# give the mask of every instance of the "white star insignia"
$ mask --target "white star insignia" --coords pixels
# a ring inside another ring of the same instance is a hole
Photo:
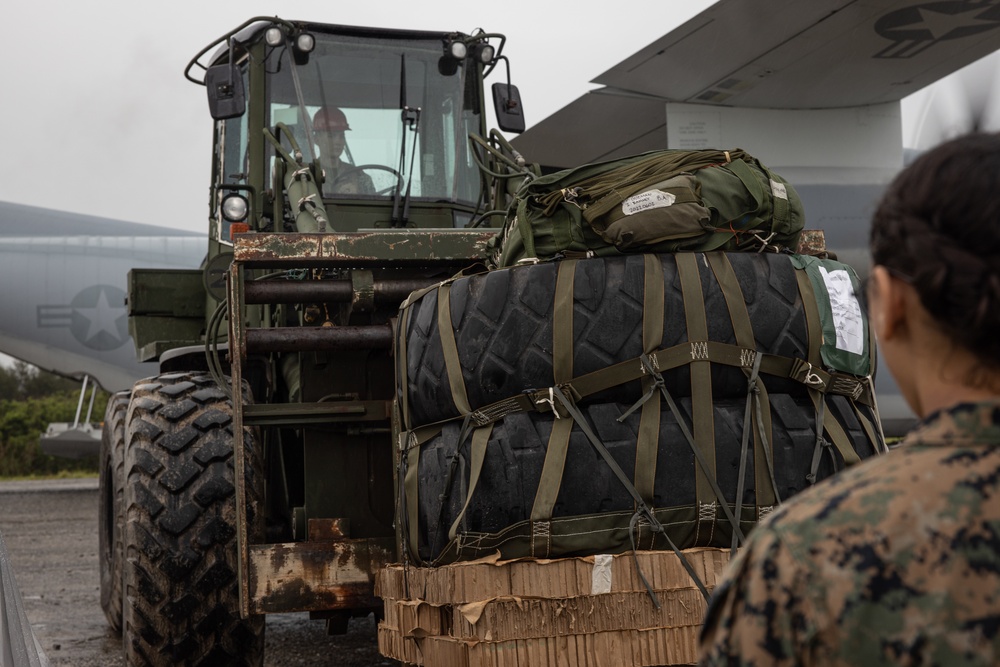
[[[943,39],[953,31],[961,28],[985,26],[996,26],[997,22],[992,20],[980,19],[975,16],[983,11],[983,6],[976,7],[952,14],[921,7],[917,9],[921,18],[921,22],[907,25],[907,29],[924,29],[930,32],[934,39]]]
[[[116,322],[121,315],[120,311],[124,310],[124,306],[113,307],[109,304],[105,290],[101,288],[96,305],[89,307],[74,307],[74,311],[88,320],[88,329],[84,339],[88,342],[101,332],[107,332],[116,342],[121,340]]]

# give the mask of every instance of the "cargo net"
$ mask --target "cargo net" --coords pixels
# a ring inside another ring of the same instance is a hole
[[[833,325],[833,346],[837,345],[837,302],[812,277],[846,269],[836,262],[786,255],[682,253],[562,261],[510,268],[446,282],[404,305],[398,330],[397,378],[403,429],[399,452],[397,524],[406,555],[415,563],[439,565],[500,552],[504,558],[543,558],[668,548],[677,553],[691,547],[739,548],[749,530],[783,499],[843,467],[885,451],[868,370],[872,365],[870,341],[865,340],[857,359],[836,362],[854,373],[831,367],[824,332]],[[635,339],[617,346],[616,356],[584,360],[588,335],[603,336],[611,313]],[[498,368],[528,385],[546,375],[556,382],[505,396],[495,381]],[[490,357],[506,346],[523,366],[513,369]],[[639,320],[629,324],[620,304],[628,300],[638,306]],[[521,322],[530,344],[510,340],[513,322]],[[774,303],[785,309],[782,319],[775,317]],[[482,322],[482,313],[494,313],[494,321]],[[546,347],[548,365],[538,363]]]

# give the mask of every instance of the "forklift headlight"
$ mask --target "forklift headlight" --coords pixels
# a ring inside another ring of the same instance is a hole
[[[267,28],[264,39],[267,45],[273,47],[280,46],[284,41],[284,34],[280,28],[276,27]]]
[[[229,194],[222,200],[221,211],[224,219],[230,222],[241,222],[245,220],[248,212],[249,207],[247,199],[241,195],[237,194]]]
[[[460,41],[453,41],[448,47],[448,52],[455,60],[463,60],[467,55],[468,49],[465,43]]]
[[[495,48],[490,44],[483,42],[478,42],[472,46],[472,55],[473,59],[485,65],[486,65],[493,61],[495,54]]]
[[[298,51],[302,53],[310,53],[315,47],[315,39],[311,34],[303,32],[296,37],[295,46]]]

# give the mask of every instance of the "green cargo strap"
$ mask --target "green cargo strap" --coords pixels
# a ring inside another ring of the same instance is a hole
[[[665,400],[694,456],[696,464],[696,470],[706,471],[710,468],[704,456],[703,448],[697,446],[691,432],[688,428],[683,415],[666,386],[663,376],[653,365],[650,357],[643,355],[642,360],[645,371],[655,380],[655,385]],[[706,475],[707,483],[714,496],[714,501],[707,503],[698,503],[699,516],[710,508],[713,515],[716,500],[741,541],[745,538],[736,520],[714,475]]]
[[[524,200],[518,208],[515,216],[514,227],[511,231],[512,235],[516,231],[518,232],[525,250],[525,259],[530,259],[538,257],[535,244],[534,233],[530,220],[530,216],[524,214],[526,202]]]
[[[455,331],[452,323],[450,303],[450,294],[451,284],[442,284],[438,289],[438,328],[442,346],[444,359],[453,401],[457,410],[463,415],[471,413],[455,337]]]
[[[864,387],[857,397],[851,397],[850,401],[853,409],[862,427],[877,453],[888,453],[875,401],[872,376],[870,373],[864,380]],[[875,336],[874,326],[868,326],[869,335],[870,369],[877,369],[877,342]],[[861,396],[869,397],[867,404],[871,406],[875,421],[874,425],[863,410],[859,407],[858,403]]]
[[[760,358],[760,373],[791,379],[823,393],[836,393],[851,397],[867,405],[870,401],[870,392],[854,378],[827,373],[804,360],[761,353],[732,344],[709,341],[691,344],[686,342],[645,355],[657,371],[664,372],[707,358],[709,362],[750,370],[756,358]],[[545,412],[551,410],[552,400],[548,388],[526,391],[476,409],[470,413],[447,418],[410,429],[420,444],[440,433],[444,425],[468,417],[474,428],[498,421],[509,415],[526,412]],[[569,391],[579,400],[609,388],[642,378],[645,374],[642,357],[618,363],[578,377],[560,386]],[[647,394],[625,413],[620,421],[644,404],[653,392],[647,389]],[[770,432],[768,412],[762,422],[765,432]]]
[[[398,458],[395,462],[396,501],[394,511],[394,520],[397,527],[397,550],[404,562],[409,562],[411,552],[416,558],[417,543],[413,543],[411,548],[409,524],[407,496],[407,489],[405,484],[406,472],[406,453],[401,446],[395,454]]]
[[[401,542],[408,541],[409,549],[399,549],[402,556],[412,552],[415,558],[417,552],[416,531],[412,532],[408,511],[411,507],[408,497],[408,489],[405,485],[407,454],[403,440],[409,436],[408,431],[410,419],[408,397],[407,350],[406,344],[410,310],[406,309],[401,314],[396,323],[397,352],[395,361],[399,385],[401,389],[400,410],[400,419],[402,423],[394,459],[397,470],[397,496],[396,519],[401,528],[399,532]]]
[[[790,222],[790,207],[787,192],[787,188],[786,184],[778,180],[775,174],[761,163],[757,162],[757,165],[769,180],[772,203],[772,217],[774,221],[772,228],[773,231],[782,234],[787,232],[787,227]],[[794,251],[797,249],[793,248],[790,250]]]
[[[634,478],[636,488],[642,498],[652,506],[654,499],[654,491],[658,453],[661,406],[659,394],[654,399],[643,403],[637,436]],[[657,255],[644,254],[643,344],[643,353],[650,354],[662,345],[665,302],[664,273],[661,261]],[[652,392],[656,387],[653,378],[647,376],[642,378],[644,393]]]
[[[666,533],[664,528],[644,501],[617,462],[591,428],[585,417],[576,406],[562,391],[559,387],[553,387],[554,396],[579,426],[594,448],[631,496],[637,508],[630,523],[630,537],[635,553],[635,530],[639,517],[644,518],[649,524],[652,530],[663,535],[707,600],[711,598],[704,584],[683,555]],[[639,575],[658,610],[660,606],[659,599],[640,570]]]
[[[465,515],[481,475],[487,447],[494,426],[490,425],[476,429],[473,434],[470,455],[470,478],[466,497],[462,507],[451,526],[448,533],[448,540],[455,540],[458,527]]]
[[[708,327],[698,262],[705,255],[692,253],[678,253],[675,258],[678,275],[681,283],[688,337],[692,358],[690,365],[693,433],[695,444],[702,453],[705,463],[703,468],[696,471],[696,495],[700,511],[696,531],[695,544],[700,546],[699,537],[702,519],[709,511],[705,508],[713,502],[709,477],[716,478],[716,471],[713,404],[711,380],[711,363],[707,357]],[[714,531],[714,517],[709,528]],[[711,543],[711,535],[705,544]]]
[[[554,384],[560,384],[571,381],[573,377],[573,314],[575,273],[578,260],[564,260],[559,263],[557,275],[553,309],[553,368]]]
[[[817,409],[817,420],[822,422],[826,431],[830,433],[834,447],[839,440],[848,441],[848,436],[841,425],[826,408],[825,401],[820,398]],[[830,453],[835,472],[837,468],[837,462],[830,448],[831,443],[822,438],[817,438],[815,445],[814,454],[811,469],[806,478],[811,485],[815,482],[822,450],[826,450]],[[844,456],[844,450],[838,447],[838,449],[844,457],[846,465],[851,465],[860,462],[860,458],[852,448],[846,449],[850,456]]]
[[[810,366],[820,367],[820,346],[822,342],[822,331],[818,309],[815,305],[815,293],[812,284],[804,270],[795,269],[795,275],[806,318],[808,347],[808,359]],[[826,443],[824,436],[825,426],[825,401],[818,391],[810,388],[808,392],[814,406],[815,422],[815,439],[813,459],[818,469],[819,461],[819,456]],[[815,470],[806,476],[809,482],[810,474],[815,482]]]
[[[884,440],[881,439],[876,431],[875,427],[862,410],[857,401],[849,399],[852,407],[868,439],[872,443],[876,453],[888,453],[884,445]]]
[[[773,454],[773,443],[770,419],[770,405],[767,391],[759,375],[763,354],[753,354],[753,364],[749,372],[744,364],[748,379],[748,391],[744,417],[735,511],[736,517],[742,517],[742,504],[745,485],[749,438],[751,431],[754,437],[755,471],[755,499],[757,508],[773,506],[777,492],[767,475],[763,449],[765,446]],[[748,352],[757,346],[750,318],[739,282],[729,259],[724,253],[710,253],[705,255],[723,291],[737,344]],[[739,547],[734,533],[732,549]]]
[[[818,368],[822,365],[820,349],[823,341],[823,335],[818,307],[812,282],[804,269],[794,268],[795,275],[806,319],[809,348],[808,355],[810,364]],[[810,389],[809,394],[814,404],[816,416],[816,446],[821,448],[824,430],[828,430],[834,445],[848,465],[858,462],[860,458],[850,445],[845,432],[831,415],[820,407],[820,402],[825,403],[825,398],[819,390]],[[833,431],[829,431],[830,424],[837,424]]]
[[[405,457],[404,480],[404,484],[406,503],[406,512],[410,554],[415,561],[419,562],[419,507],[418,503],[419,465],[420,447],[413,447],[407,451],[399,453],[401,457]]]
[[[757,508],[775,506],[779,495],[773,475],[768,464],[768,459],[773,459],[774,451],[769,396],[763,381],[753,381],[759,372],[792,377],[802,382],[801,370],[794,361],[786,372],[778,371],[778,358],[758,353],[754,354],[754,375],[748,374],[748,390],[755,394],[756,404],[752,420],[756,427],[754,431],[754,445],[755,497]],[[707,256],[723,289],[738,345],[748,351],[757,347],[751,322],[744,299],[735,299],[735,295],[743,293],[728,256],[723,253],[714,253]],[[739,495],[736,515],[740,516],[742,496]],[[747,415],[750,411],[750,397],[748,393]],[[744,423],[744,438],[748,425]],[[744,362],[744,373],[748,370]],[[739,480],[744,479],[742,472]],[[734,297],[731,303],[730,294]]]
[[[817,476],[818,470],[824,450],[830,452],[833,459],[834,469],[836,472],[836,460],[830,451],[831,444],[824,437],[816,436],[810,468],[810,472],[806,476],[806,481],[811,485],[817,481]],[[825,401],[820,401],[816,407],[816,419],[817,423],[825,423]]]
[[[872,381],[872,376],[870,375],[864,379],[864,388],[850,399],[852,408],[873,447],[876,453],[887,454],[889,450],[885,443],[885,435],[882,431],[882,421],[879,417],[878,410],[874,397],[875,391]],[[877,368],[878,361],[877,342],[875,338],[875,327],[868,326],[868,348],[871,353],[871,368]],[[863,410],[858,406],[859,402],[871,406],[875,424],[870,420]],[[868,401],[859,401],[863,395],[869,397]]]
[[[726,256],[720,253],[706,253],[706,258],[723,292],[737,344],[749,350],[755,348],[756,344],[750,320],[739,284],[731,264]],[[754,419],[752,409],[754,390],[759,390],[758,379],[760,364],[760,355],[754,355],[754,363],[751,371],[748,375],[748,388],[741,441],[734,515],[738,518],[742,518],[742,503],[745,487],[746,469],[748,453],[749,437]],[[735,551],[740,546],[735,531],[732,537],[731,549]],[[755,452],[759,448],[755,434]]]
[[[765,201],[765,196],[758,178],[743,159],[738,159],[725,166],[732,173],[739,178],[739,179],[751,195],[758,207]]]
[[[402,427],[401,431],[409,430],[411,426],[410,420],[408,394],[409,390],[408,384],[407,349],[408,329],[411,311],[409,308],[403,310],[396,322],[396,360],[395,358],[398,385],[401,389],[400,404]]]
[[[841,424],[836,419],[831,412],[827,409],[824,419],[825,429],[830,435],[834,445],[840,453],[847,466],[853,465],[860,462],[860,457],[850,444],[849,437]],[[825,398],[822,397],[819,399],[825,403]]]
[[[572,419],[563,419],[552,404],[556,418],[553,422],[538,484],[530,515],[532,523],[531,551],[532,557],[548,557],[549,541],[547,527],[537,526],[535,522],[548,522],[552,517],[552,511],[558,496],[561,486],[573,423]],[[553,375],[556,385],[571,381],[573,373],[573,316],[575,272],[578,260],[566,260],[559,263],[553,305],[553,338],[552,345]],[[544,539],[544,553],[536,552],[536,537]]]

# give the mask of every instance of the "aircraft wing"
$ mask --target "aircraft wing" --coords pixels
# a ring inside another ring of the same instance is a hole
[[[125,300],[127,272],[134,267],[165,268],[197,268],[207,249],[206,236],[182,231],[15,204],[0,202],[0,278],[6,286],[17,286],[0,294],[0,352],[61,375],[73,377],[91,376],[109,391],[129,388],[137,379],[157,373],[157,365],[139,363],[128,331]]]
[[[587,94],[530,128],[512,142],[527,159],[549,166],[566,167],[665,147],[664,102],[774,109],[829,109],[877,105],[896,101],[1000,48],[1000,4],[989,2],[889,0],[721,0],[713,6],[592,80],[604,87]]]

